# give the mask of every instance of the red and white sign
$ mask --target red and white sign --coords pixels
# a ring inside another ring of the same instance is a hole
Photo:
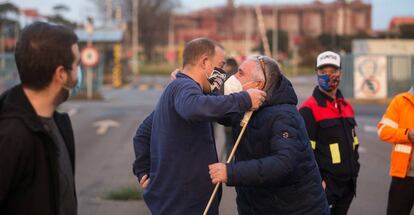
[[[361,55],[354,58],[354,94],[355,98],[368,99],[381,99],[387,97],[387,61],[386,56],[380,55]]]
[[[86,67],[93,67],[97,65],[99,61],[100,56],[99,55],[99,51],[94,47],[85,47],[81,52],[81,58],[82,64]]]

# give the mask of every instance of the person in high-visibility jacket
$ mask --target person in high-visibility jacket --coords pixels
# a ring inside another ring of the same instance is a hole
[[[412,159],[414,138],[414,85],[410,90],[410,91],[397,95],[392,101],[382,119],[378,124],[378,134],[381,140],[388,142],[394,145],[391,154],[391,160],[390,173],[392,179],[389,191],[387,210],[387,215],[392,215],[396,214],[401,215],[409,215],[414,202],[414,159]]]

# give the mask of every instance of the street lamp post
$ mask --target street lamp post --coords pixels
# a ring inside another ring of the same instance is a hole
[[[132,50],[133,54],[132,59],[132,70],[135,75],[139,75],[139,63],[138,59],[139,43],[139,35],[138,31],[139,27],[138,16],[139,4],[139,0],[132,0]]]
[[[86,81],[87,93],[87,97],[89,100],[93,98],[93,73],[92,68],[88,66],[87,68]],[[89,18],[88,16],[87,21],[85,24],[85,30],[88,34],[87,48],[88,47],[92,47],[92,37],[94,30],[93,24],[93,20],[90,16]]]
[[[273,51],[273,58],[276,59],[277,59],[278,45],[278,24],[277,7],[276,0],[274,1],[273,12],[273,25],[274,23],[273,30],[274,28],[272,40],[273,47],[272,53]]]

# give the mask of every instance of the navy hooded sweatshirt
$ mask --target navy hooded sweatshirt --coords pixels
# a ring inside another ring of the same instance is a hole
[[[247,91],[227,96],[214,96],[204,95],[200,86],[186,74],[178,73],[176,79],[167,86],[160,99],[153,113],[140,125],[134,138],[134,147],[136,158],[133,169],[135,175],[140,179],[144,175],[149,173],[150,182],[144,193],[144,199],[152,214],[182,215],[187,214],[202,214],[214,187],[210,180],[208,165],[218,162],[217,155],[212,127],[210,122],[218,119],[227,114],[245,112],[251,108],[251,101]],[[219,198],[215,199],[209,214],[218,214]]]
[[[253,114],[236,153],[235,162],[227,165],[228,186],[236,186],[238,211],[240,215],[256,215],[279,214],[300,215],[304,214],[311,215],[324,215],[329,214],[328,204],[321,183],[321,179],[303,120],[296,107],[297,103],[297,97],[289,80],[282,76],[279,87],[268,93],[268,98],[262,107]],[[234,131],[234,135],[236,139],[240,131],[240,115],[229,121]]]

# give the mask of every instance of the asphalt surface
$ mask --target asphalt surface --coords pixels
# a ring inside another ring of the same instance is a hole
[[[132,138],[137,127],[153,109],[164,87],[170,81],[165,77],[144,77],[121,89],[102,88],[105,101],[69,101],[59,109],[70,113],[72,120],[76,138],[76,182],[78,195],[80,215],[99,214],[105,215],[122,214],[126,215],[133,214],[150,214],[143,201],[129,201],[125,202],[104,200],[103,197],[108,191],[122,187],[129,186],[138,187],[136,179],[132,173],[132,164],[134,157],[132,142]],[[376,133],[376,126],[387,106],[383,105],[354,105],[358,127],[357,131],[360,141],[360,159],[361,167],[358,182],[357,195],[352,204],[349,214],[362,215],[372,215],[385,214],[390,178],[388,174],[391,145],[380,141]],[[293,78],[294,86],[301,102],[311,94],[315,81],[312,77]],[[226,215],[237,214],[235,203],[235,193],[233,188],[225,188],[220,208],[221,214]],[[220,153],[224,140],[223,128],[217,127],[217,146]]]

